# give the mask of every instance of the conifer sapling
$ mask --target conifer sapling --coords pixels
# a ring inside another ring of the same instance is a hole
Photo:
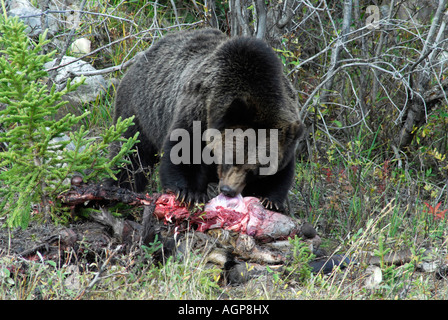
[[[43,79],[48,75],[42,66],[53,58],[55,51],[42,55],[43,47],[50,41],[46,39],[46,32],[40,35],[37,42],[31,40],[25,33],[26,27],[18,18],[0,17],[0,129],[0,145],[5,147],[0,148],[0,215],[6,215],[8,227],[20,226],[24,229],[28,224],[33,205],[38,207],[38,211],[48,215],[52,209],[51,201],[55,199],[57,194],[69,187],[63,182],[76,172],[85,172],[85,180],[98,180],[108,177],[114,177],[114,169],[122,163],[137,140],[137,136],[123,140],[122,135],[132,123],[132,118],[120,120],[113,126],[102,133],[99,138],[88,138],[89,131],[82,125],[76,132],[72,130],[88,113],[78,116],[67,114],[59,120],[55,118],[58,109],[66,103],[60,100],[62,96],[80,86],[82,82],[73,85],[68,81],[65,89],[58,92],[54,84],[50,89]],[[111,159],[107,156],[109,145],[113,142],[121,142],[121,150]],[[67,134],[71,139],[54,139]],[[74,148],[66,148],[69,143],[73,144]]]

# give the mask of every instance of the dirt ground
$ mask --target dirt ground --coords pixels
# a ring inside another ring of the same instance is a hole
[[[126,254],[140,249],[144,245],[149,246],[160,240],[160,247],[152,253],[152,260],[161,262],[169,256],[183,254],[192,250],[199,250],[207,256],[207,261],[214,264],[225,272],[230,270],[241,261],[258,265],[274,265],[278,267],[287,263],[291,252],[291,245],[288,240],[274,241],[267,243],[258,242],[248,235],[221,229],[216,229],[200,232],[168,224],[158,220],[150,211],[149,205],[132,209],[134,213],[126,218],[116,218],[108,209],[103,207],[91,210],[89,217],[78,215],[67,225],[56,225],[52,223],[41,223],[34,221],[24,230],[20,228],[12,230],[5,228],[0,228],[0,254],[19,257],[29,261],[50,260],[63,265],[77,264],[81,259],[95,261],[104,258],[106,249]],[[321,257],[316,260],[313,266],[317,272],[327,260],[320,251],[321,240],[312,226],[294,218],[295,223],[301,227],[298,236],[302,237],[314,253]],[[226,277],[226,281],[233,283],[242,283],[248,280],[247,276],[242,276],[237,272],[233,278]],[[145,211],[147,217],[150,212],[149,220],[145,221]],[[327,271],[331,271],[331,267],[327,267]]]

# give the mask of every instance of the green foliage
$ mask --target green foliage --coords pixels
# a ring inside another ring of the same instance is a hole
[[[380,258],[380,267],[383,278],[378,290],[375,295],[382,298],[391,297],[403,299],[408,294],[410,283],[417,282],[414,278],[417,266],[423,261],[425,254],[425,248],[420,248],[410,247],[411,257],[410,261],[402,264],[403,265],[385,264],[386,255],[390,255],[391,249],[385,247],[384,237],[381,233],[378,237],[378,249],[374,249],[374,255]],[[423,287],[421,283],[419,287]]]
[[[296,236],[288,239],[292,247],[291,258],[291,262],[285,269],[285,275],[282,280],[286,281],[292,279],[299,281],[299,283],[304,283],[311,278],[312,270],[308,263],[314,259],[315,255],[311,251],[309,245],[300,238]]]
[[[155,237],[154,241],[150,243],[149,244],[148,246],[144,245],[142,245],[143,250],[145,254],[145,258],[150,259],[153,254],[159,250],[160,250],[163,248],[163,244],[162,243],[158,238],[158,234],[156,234]]]
[[[36,44],[27,37],[24,24],[17,18],[1,18],[0,24],[0,102],[6,106],[0,110],[0,125],[4,130],[0,135],[0,143],[6,147],[0,154],[0,186],[0,211],[7,216],[8,227],[20,226],[24,228],[28,225],[32,204],[41,204],[41,212],[46,214],[50,209],[50,199],[66,188],[63,181],[75,172],[86,172],[85,180],[105,178],[114,174],[113,168],[119,164],[136,141],[137,136],[125,141],[120,137],[132,123],[132,118],[121,121],[103,132],[99,139],[87,137],[89,132],[82,125],[77,132],[72,129],[89,113],[78,116],[69,113],[57,121],[55,117],[58,110],[65,102],[60,101],[62,96],[80,86],[83,82],[73,85],[68,81],[66,88],[58,93],[54,84],[50,89],[43,80],[47,74],[42,65],[51,60],[55,53],[40,54],[49,40],[45,40],[46,33],[41,34]],[[124,141],[122,148],[112,160],[107,158],[108,146],[115,141]],[[69,135],[69,139],[61,139],[65,135]],[[73,148],[67,148],[70,143]]]

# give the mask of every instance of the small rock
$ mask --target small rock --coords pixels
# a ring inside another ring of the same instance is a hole
[[[309,223],[305,222],[301,227],[302,234],[307,238],[310,239],[314,238],[317,234],[317,232],[313,226]]]
[[[69,265],[66,271],[68,274],[64,281],[64,285],[67,287],[65,288],[76,291],[80,289],[81,285],[79,281],[80,277],[79,270],[77,265]]]
[[[84,84],[79,87],[76,91],[68,94],[71,98],[77,100],[81,103],[88,103],[96,100],[98,96],[104,93],[107,87],[107,84],[103,76],[99,75],[86,77]],[[74,74],[81,74],[88,72],[96,71],[95,68],[86,62],[73,57],[64,56],[61,61],[61,65],[67,65],[58,69],[57,70],[57,74],[54,80],[58,88],[59,89],[64,88],[68,79]],[[49,69],[53,67],[56,59],[44,64],[45,69]],[[81,81],[81,76],[76,76],[71,83],[76,83]]]
[[[71,185],[74,186],[80,186],[83,182],[83,178],[81,176],[77,175],[76,175],[71,178]]]
[[[91,52],[91,41],[85,38],[81,38],[76,40],[72,43],[72,44],[70,48],[73,54],[86,54]]]
[[[373,265],[371,265],[366,269],[366,273],[370,275],[366,278],[365,283],[365,288],[370,289],[375,289],[379,287],[379,285],[382,281],[382,273],[381,269],[377,266]]]
[[[44,26],[42,26],[42,11],[34,7],[29,1],[25,0],[11,0],[9,3],[9,9],[8,14],[11,16],[16,16],[20,17],[23,22],[28,26],[26,32],[31,36],[37,36],[43,32],[43,30],[48,28],[50,34],[55,34],[58,30],[58,23],[56,18],[51,14],[47,14],[45,17],[46,21]]]
[[[436,261],[423,261],[418,265],[418,269],[423,272],[434,272],[438,270],[439,268],[439,263]]]
[[[234,256],[230,252],[227,255],[227,260],[224,264],[223,271],[223,276],[227,284],[235,285],[247,283],[245,282],[249,281],[253,277],[259,273],[246,262],[240,262],[235,260]]]

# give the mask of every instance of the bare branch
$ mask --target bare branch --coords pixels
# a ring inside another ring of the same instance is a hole
[[[157,27],[159,28],[154,28],[154,27],[144,30],[141,31],[137,33],[129,35],[111,42],[106,45],[96,49],[91,52],[81,56],[67,63],[50,68],[45,70],[45,71],[49,72],[66,66],[83,59],[87,57],[97,53],[105,49],[128,39],[137,37],[147,33],[150,33],[156,31],[168,30],[174,28],[178,28],[179,26],[184,27],[188,26],[191,27],[202,24],[205,21],[201,20],[200,21],[193,23],[189,24],[185,24],[175,25],[163,28]],[[130,65],[126,65],[127,68]]]
[[[325,83],[324,87],[323,92],[320,98],[321,102],[325,103],[328,93],[332,90],[333,84],[333,78],[336,72],[335,71],[339,64],[339,56],[342,49],[345,44],[351,21],[352,4],[352,0],[344,0],[343,18],[341,34],[336,42],[332,52],[330,65],[329,70],[327,73],[327,79],[325,79]]]
[[[54,66],[59,66],[62,60],[68,49],[69,48],[76,30],[74,27],[73,29],[71,29],[69,34],[67,38],[64,46],[62,50],[59,55],[58,55],[54,64]],[[86,0],[83,0],[80,6],[81,11],[84,7],[86,3]],[[54,78],[56,75],[55,71],[54,73],[50,73],[50,78]]]
[[[86,15],[100,16],[101,17],[109,18],[129,23],[135,25],[133,26],[138,26],[134,21],[124,18],[116,16],[109,14],[96,12],[81,10],[52,10],[48,9],[39,13],[28,15],[19,16],[23,19],[40,16],[42,17],[46,16],[50,14],[69,14],[78,13]]]
[[[241,28],[243,37],[244,36],[250,36],[250,30],[248,25],[247,22],[243,16],[242,9],[243,11],[242,5],[240,0],[235,0],[235,4],[236,16],[238,20],[238,24]]]
[[[179,26],[178,29],[181,30],[180,26],[178,25],[180,25],[178,17],[177,8],[175,4],[174,0],[170,0],[175,16],[175,20],[177,25]]]
[[[422,96],[429,86],[430,78],[430,69],[431,61],[428,61],[422,69],[414,75],[417,80],[413,81],[413,73],[410,74],[410,81],[413,91],[419,93],[419,99],[412,99],[410,106],[407,111],[407,117],[395,142],[399,147],[401,149],[408,147],[412,141],[416,131],[415,129],[421,126],[426,121],[428,112],[427,107],[427,102]],[[440,25],[445,25],[439,23],[444,10],[446,10],[446,4],[447,0],[439,0],[438,7],[419,58],[416,62],[420,63],[427,56],[431,53],[433,49],[434,37]],[[416,67],[417,63],[412,66],[411,70]]]
[[[398,71],[394,69],[393,65],[383,61],[363,61],[359,59],[352,62],[348,62],[353,60],[348,60],[340,61],[342,63],[347,61],[348,63],[342,64],[337,68],[332,70],[329,70],[324,80],[318,85],[317,85],[301,108],[300,115],[303,119],[307,114],[307,109],[313,100],[316,94],[325,86],[326,82],[333,78],[334,75],[338,73],[342,70],[346,68],[359,67],[359,66],[368,67],[372,69],[381,71],[389,74],[394,77],[398,79],[407,87],[409,87],[407,81]],[[392,71],[385,69],[377,64],[383,64],[392,68]]]
[[[256,0],[256,9],[258,16],[257,32],[256,37],[259,39],[264,39],[265,37],[266,32],[267,16],[267,11],[266,6],[264,0]]]

